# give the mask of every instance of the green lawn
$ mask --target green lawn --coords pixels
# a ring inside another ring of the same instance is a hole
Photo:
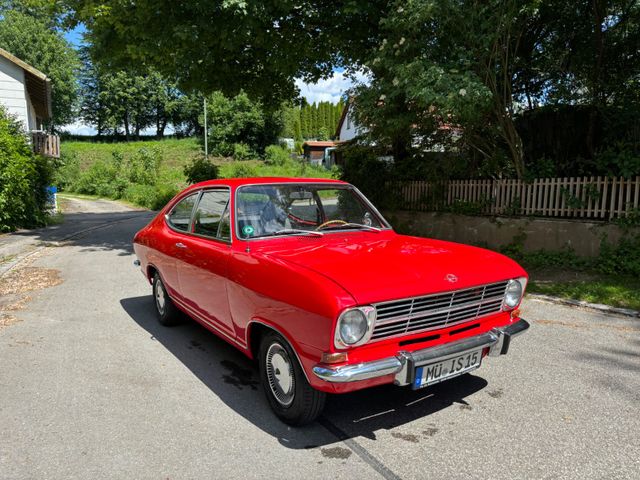
[[[98,160],[110,160],[113,156],[113,152],[118,152],[126,158],[142,148],[154,148],[162,152],[164,166],[169,167],[181,167],[201,153],[201,148],[197,139],[193,138],[180,139],[149,140],[114,143],[103,143],[79,141],[61,141],[61,151],[63,155],[75,155],[79,158],[82,169]]]
[[[624,308],[640,310],[640,281],[637,277],[604,275],[590,272],[565,270],[560,271],[550,270],[530,270],[531,279],[527,291],[531,293],[538,293],[562,298],[578,300]]]

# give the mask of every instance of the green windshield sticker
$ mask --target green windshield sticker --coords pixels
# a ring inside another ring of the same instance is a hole
[[[247,225],[242,228],[242,232],[244,236],[251,236],[254,232],[254,227],[250,225]]]

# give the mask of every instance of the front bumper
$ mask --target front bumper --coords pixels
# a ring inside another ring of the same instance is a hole
[[[314,374],[321,379],[333,383],[343,383],[360,381],[395,374],[394,385],[407,385],[412,383],[416,367],[443,361],[470,351],[482,348],[489,348],[489,355],[494,356],[505,355],[508,351],[511,339],[529,329],[529,323],[522,318],[518,321],[505,327],[496,328],[486,333],[443,345],[412,352],[401,351],[397,355],[379,360],[352,365],[334,366],[316,365],[313,369]]]

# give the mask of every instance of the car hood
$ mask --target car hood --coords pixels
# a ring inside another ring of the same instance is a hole
[[[336,282],[351,294],[358,304],[364,304],[460,289],[527,275],[523,269],[511,259],[488,250],[452,242],[383,233],[355,233],[351,235],[328,235],[320,239],[300,238],[290,244],[261,249],[263,254],[276,260],[287,262],[312,270]]]

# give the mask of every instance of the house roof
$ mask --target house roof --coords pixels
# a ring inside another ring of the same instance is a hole
[[[25,82],[26,88],[37,116],[47,120],[52,117],[51,94],[51,80],[43,73],[13,55],[0,47],[0,57],[3,57],[17,66],[23,69],[25,76]]]
[[[337,143],[333,141],[305,141],[302,146],[317,147],[325,147],[323,148],[336,146]]]

